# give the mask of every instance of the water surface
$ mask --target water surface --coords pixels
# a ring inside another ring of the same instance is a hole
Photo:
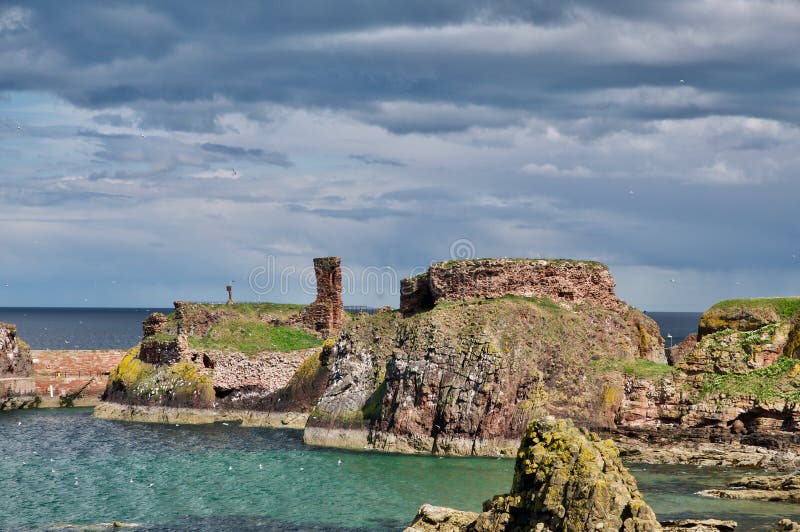
[[[251,428],[233,425],[183,426],[140,424],[93,419],[88,409],[0,412],[0,440],[4,452],[0,464],[0,530],[33,530],[59,523],[96,523],[116,520],[144,523],[152,530],[403,530],[423,502],[479,511],[483,500],[509,489],[513,474],[512,460],[424,457],[338,451],[304,446],[299,431]],[[740,521],[742,530],[758,530],[782,517],[800,517],[794,505],[706,499],[693,494],[701,488],[719,486],[743,472],[737,470],[680,466],[632,466],[645,497],[660,517],[687,516],[731,518]]]

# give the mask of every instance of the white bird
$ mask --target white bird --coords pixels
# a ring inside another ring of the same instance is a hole
[[[302,467],[300,467],[300,471],[304,471],[304,468]]]
[[[22,423],[20,420],[18,423],[18,426],[21,426],[22,424]]]
[[[223,422],[222,425],[227,426],[229,426],[229,424],[225,422]]]
[[[79,485],[79,482],[76,480],[74,483],[75,486]]]
[[[342,464],[342,460],[340,459],[339,458],[337,465],[341,465]]]
[[[263,465],[261,464],[259,464],[259,470],[263,470]]]
[[[682,84],[686,83],[685,82],[685,80],[681,79],[680,82]]]
[[[131,479],[130,478],[129,483],[133,483],[134,481],[135,480]]]
[[[629,195],[633,195],[636,193],[632,190],[629,190]]]
[[[231,471],[233,469],[232,466],[229,466],[228,470]]]
[[[671,283],[676,283],[676,279],[673,278],[669,281],[671,281]]]
[[[151,488],[155,485],[152,483],[150,483],[148,487],[152,487]]]
[[[16,128],[17,130],[21,130],[22,129],[21,125],[17,125]]]

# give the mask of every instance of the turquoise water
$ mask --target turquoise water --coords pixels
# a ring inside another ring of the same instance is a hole
[[[3,412],[0,416],[0,530],[34,530],[62,523],[88,524],[115,520],[142,523],[152,530],[398,530],[407,525],[423,501],[477,511],[489,496],[509,490],[514,462],[507,460],[423,457],[337,451],[303,446],[300,431],[246,428],[233,425],[193,426],[153,425],[106,421],[92,418],[88,409]],[[774,503],[749,503],[711,500],[693,495],[698,489],[719,485],[742,471],[678,466],[631,466],[643,492],[660,517],[695,515],[739,519],[743,530],[755,530],[784,516],[799,516],[793,506]]]

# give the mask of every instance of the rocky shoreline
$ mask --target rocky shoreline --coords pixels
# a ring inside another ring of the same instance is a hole
[[[158,406],[128,405],[108,402],[104,402],[94,408],[92,415],[100,419],[150,423],[179,424],[209,424],[225,422],[232,423],[239,423],[243,426],[250,427],[283,428],[302,430],[305,426],[308,414],[304,413],[284,412],[272,412],[245,410],[182,408]]]

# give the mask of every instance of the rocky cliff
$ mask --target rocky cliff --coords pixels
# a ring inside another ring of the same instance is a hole
[[[33,372],[33,363],[28,345],[17,336],[16,326],[0,322],[0,377],[30,377]]]
[[[435,306],[427,311],[410,312],[407,298],[404,312],[384,312],[354,319],[343,329],[333,349],[329,385],[310,416],[304,437],[308,443],[359,448],[368,447],[401,452],[429,452],[462,455],[513,454],[529,420],[549,414],[572,418],[584,426],[613,428],[622,397],[623,375],[608,368],[627,366],[650,368],[654,359],[664,360],[663,341],[653,320],[613,296],[613,281],[605,268],[588,263],[559,261],[546,272],[571,272],[563,283],[548,277],[547,287],[560,286],[561,299],[501,294],[505,287],[522,271],[539,271],[545,261],[490,260],[432,265],[429,275]],[[464,289],[455,281],[468,271],[493,272],[494,279],[490,297],[475,298],[476,283],[466,279]],[[596,278],[598,295],[591,296],[591,281]],[[529,278],[530,292],[536,291],[534,277]],[[518,279],[513,286],[521,291],[524,284]],[[403,283],[407,286],[419,282],[419,278]],[[583,284],[578,289],[578,271]]]
[[[36,394],[35,382],[32,378],[33,372],[33,362],[28,345],[16,336],[16,326],[0,322],[0,410],[7,408],[18,408],[28,406],[31,401],[37,402],[40,398],[33,399]]]
[[[577,532],[601,530],[635,532],[647,532],[659,530],[732,531],[737,524],[730,521],[697,521],[685,520],[666,523],[663,529],[650,507],[642,498],[634,479],[622,464],[613,441],[603,440],[588,431],[575,429],[570,422],[535,421],[528,427],[517,452],[514,478],[509,494],[496,496],[483,504],[483,512],[478,514],[424,505],[406,532],[453,532],[552,531]]]
[[[627,373],[622,391],[623,398],[615,420],[619,429],[642,431],[644,440],[669,446],[677,440],[696,440],[697,452],[677,457],[681,461],[716,463],[703,446],[703,442],[719,446],[727,445],[727,457],[744,460],[738,465],[767,466],[793,470],[800,462],[800,440],[797,435],[800,425],[800,363],[797,358],[800,341],[800,297],[725,301],[709,309],[700,320],[698,336],[689,338],[670,352],[675,367],[671,371],[655,375]],[[747,447],[753,450],[747,458]]]

